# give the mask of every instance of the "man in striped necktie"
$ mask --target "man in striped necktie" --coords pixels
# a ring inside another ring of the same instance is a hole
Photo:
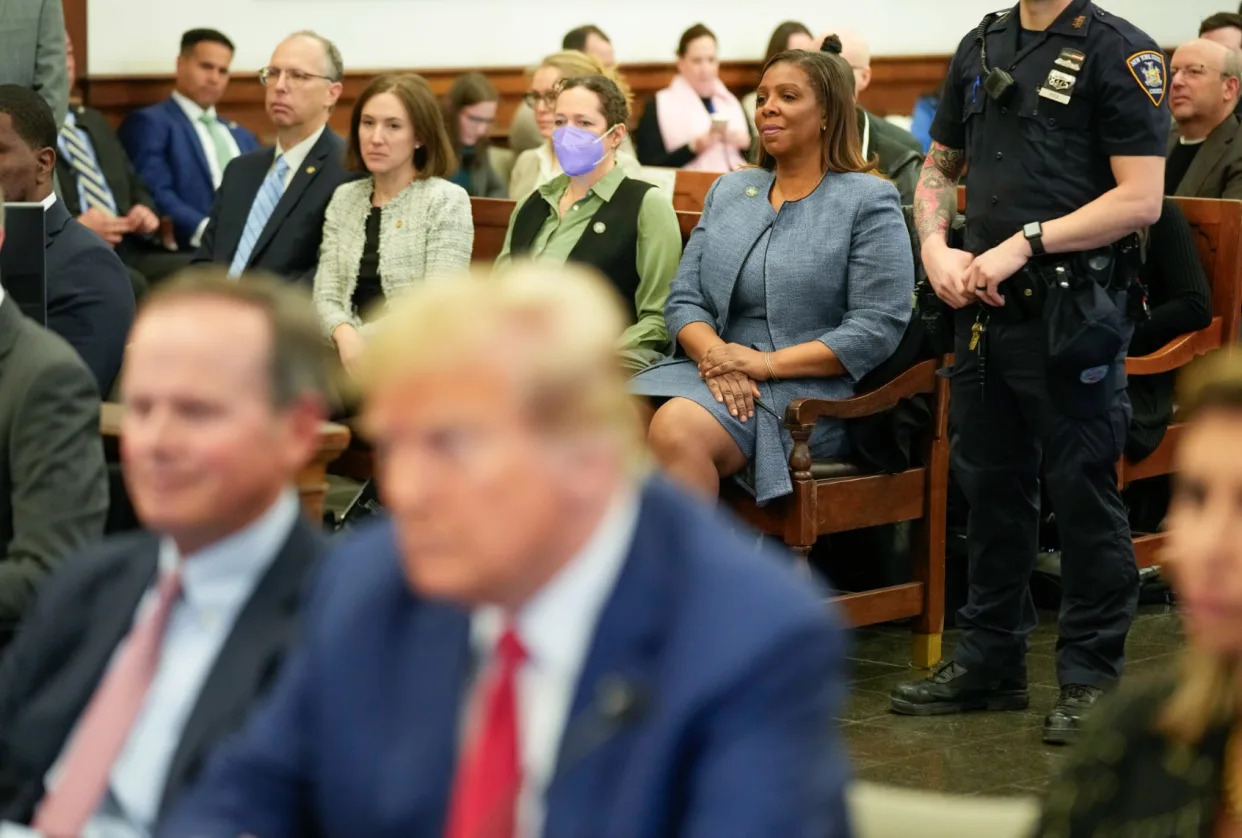
[[[112,245],[129,270],[136,297],[140,297],[149,284],[158,282],[188,264],[191,254],[170,252],[163,244],[158,234],[160,223],[151,194],[129,161],[114,131],[102,113],[95,109],[72,104],[58,132],[56,171],[67,210],[82,224]],[[66,32],[67,71],[71,80],[76,79],[76,65],[72,41]]]

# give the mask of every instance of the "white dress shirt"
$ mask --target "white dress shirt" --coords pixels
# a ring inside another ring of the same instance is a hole
[[[219,119],[214,106],[204,109],[179,92],[174,90],[170,96],[183,111],[194,127],[209,168],[214,188],[218,189],[222,180],[223,170],[217,157],[215,143],[207,127],[200,121],[204,115],[212,119]],[[230,152],[230,160],[240,155],[240,149],[230,130],[222,124],[222,135]]]
[[[544,794],[556,769],[556,759],[580,676],[601,612],[614,588],[631,546],[640,508],[636,492],[628,487],[614,498],[597,529],[578,554],[519,611],[513,624],[528,654],[516,680],[522,781],[518,804],[517,835],[532,838],[541,834],[544,816]],[[469,706],[468,725],[477,721],[481,694],[492,679],[493,653],[506,624],[505,614],[498,606],[482,606],[472,614],[471,646],[481,664]]]
[[[284,149],[278,141],[271,166],[275,166],[277,160],[283,157],[288,165],[283,184],[282,191],[287,189],[296,173],[302,166],[313,147],[326,129],[326,124],[310,136],[288,149]]]
[[[240,613],[288,537],[301,511],[296,492],[288,489],[261,517],[248,527],[184,559],[170,539],[161,541],[159,556],[160,576],[180,568],[182,590],[170,613],[161,646],[160,661],[144,702],[110,775],[109,788],[101,805],[84,830],[81,838],[146,838],[154,826],[169,770],[185,726],[205,682]],[[156,579],[135,610],[134,623],[157,603]],[[46,788],[52,789],[58,776],[72,735],[46,778]]]

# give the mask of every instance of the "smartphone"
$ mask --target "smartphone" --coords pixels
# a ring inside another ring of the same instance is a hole
[[[728,121],[728,117],[724,115],[713,114],[711,118],[713,132],[723,136],[727,131]]]

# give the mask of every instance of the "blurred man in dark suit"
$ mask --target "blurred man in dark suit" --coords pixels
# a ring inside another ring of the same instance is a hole
[[[68,556],[102,536],[108,503],[107,481],[99,427],[99,398],[93,376],[66,341],[23,316],[16,302],[6,296],[0,276],[0,647],[7,643],[44,578]],[[0,194],[0,245],[3,241],[3,198]]]
[[[213,199],[228,163],[240,155],[258,148],[258,141],[249,130],[219,116],[215,108],[227,88],[234,47],[231,40],[215,29],[192,29],[183,34],[176,64],[176,83],[171,98],[131,113],[120,126],[119,136],[140,175],[152,192],[161,215],[171,217],[178,246],[191,250],[199,244]]]
[[[222,747],[194,790],[157,834],[166,838],[425,836],[508,838],[520,836],[844,838],[846,765],[834,719],[843,690],[843,634],[787,557],[758,551],[727,522],[662,479],[647,476],[638,420],[615,351],[625,318],[614,291],[570,268],[532,267],[504,276],[462,277],[412,288],[378,324],[359,372],[367,397],[364,423],[376,441],[378,485],[392,520],[339,545],[307,610],[305,638],[271,695],[238,740]]]
[[[141,297],[150,283],[158,282],[189,264],[190,254],[169,252],[159,238],[160,221],[151,195],[129,160],[123,147],[105,116],[95,109],[72,102],[58,136],[56,169],[66,207],[77,220],[112,245],[130,271],[136,297]],[[71,86],[76,80],[76,63],[72,40],[66,31],[65,36],[67,68]]]
[[[304,296],[271,279],[236,284],[214,268],[205,276],[180,278],[153,292],[135,324],[124,376],[121,450],[129,492],[146,531],[113,537],[77,556],[50,580],[0,667],[0,815],[50,836],[144,836],[199,771],[211,746],[243,723],[255,699],[271,682],[295,633],[300,602],[322,542],[301,513],[293,478],[317,448],[324,408],[325,362],[317,321]]]
[[[65,203],[52,192],[58,132],[50,110],[37,94],[16,85],[0,85],[0,185],[9,201],[40,202],[45,206],[48,327],[69,342],[79,353],[96,378],[100,394],[106,399],[119,372],[127,333],[134,317],[135,301],[128,270],[108,244],[71,217]]]
[[[344,143],[326,124],[342,91],[343,66],[340,53],[332,42],[312,32],[298,32],[282,41],[259,76],[265,87],[266,111],[277,130],[277,147],[241,155],[227,167],[195,260],[225,264],[234,277],[249,268],[261,269],[311,287],[317,265],[325,211],[336,187],[352,177],[343,167]]]

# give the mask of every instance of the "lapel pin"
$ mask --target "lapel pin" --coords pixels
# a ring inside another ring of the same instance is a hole
[[[306,170],[307,175],[311,175],[315,173],[316,169],[314,166],[308,166]]]
[[[749,197],[756,197],[758,193],[757,187],[752,186],[745,188],[745,194]]]
[[[606,229],[606,225],[602,222],[596,222],[593,226],[593,231],[597,234],[603,234]]]
[[[402,228],[403,224],[403,220],[399,219],[398,219],[395,224],[396,228]]]

